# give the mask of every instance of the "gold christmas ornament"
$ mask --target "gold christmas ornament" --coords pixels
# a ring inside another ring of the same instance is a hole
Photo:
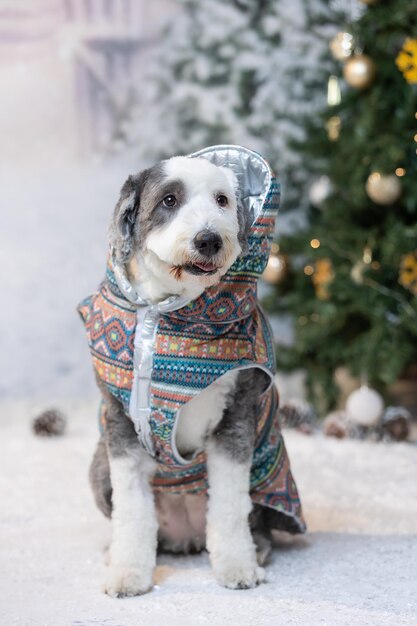
[[[396,64],[409,84],[417,84],[417,39],[407,38],[404,43],[402,49],[396,58]]]
[[[362,259],[357,261],[353,266],[350,274],[353,281],[354,282],[359,285],[363,284],[364,280],[363,276],[365,270],[371,266],[372,268],[372,250],[369,245],[364,247]]]
[[[316,295],[320,300],[324,300],[329,299],[330,295],[328,291],[328,285],[332,282],[334,275],[331,260],[326,258],[316,260],[314,272],[312,275],[312,281],[315,289]]]
[[[391,174],[386,175],[379,172],[374,172],[369,175],[366,184],[366,191],[370,199],[377,204],[382,205],[388,205],[398,200],[401,195],[402,189],[401,183],[397,175]]]
[[[336,141],[339,139],[341,127],[342,125],[340,116],[332,116],[327,120],[326,124],[326,128],[328,135],[329,141]]]
[[[353,266],[350,273],[352,279],[355,284],[359,285],[363,284],[363,276],[364,272],[367,267],[367,263],[366,265],[362,260],[358,260]]]
[[[344,32],[338,32],[335,36],[330,42],[329,47],[331,51],[332,55],[336,60],[344,62],[351,56],[353,49],[354,44],[353,37],[350,33]]]
[[[271,249],[271,253],[266,267],[262,275],[264,281],[270,284],[279,284],[286,277],[288,270],[288,260],[287,256],[280,253],[278,244],[272,244]]]
[[[372,250],[370,246],[368,245],[366,246],[365,246],[363,251],[363,255],[362,259],[365,264],[370,265],[372,262]]]
[[[377,70],[376,65],[372,59],[368,56],[363,54],[359,54],[349,58],[344,66],[343,73],[346,82],[352,87],[359,89],[364,89],[370,86],[375,79]]]
[[[366,5],[372,5],[377,4],[378,0],[361,0],[359,1]]]
[[[399,283],[404,287],[417,296],[417,250],[407,254],[402,257],[400,266],[399,277]]]

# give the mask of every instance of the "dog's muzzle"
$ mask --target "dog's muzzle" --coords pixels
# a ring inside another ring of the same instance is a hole
[[[208,230],[198,232],[193,241],[194,248],[202,258],[201,261],[195,261],[191,264],[184,265],[184,269],[191,274],[200,275],[204,274],[207,275],[214,274],[218,269],[218,265],[210,260],[216,256],[223,246],[223,242],[221,237],[218,233]]]
[[[216,254],[220,251],[223,245],[222,239],[218,233],[208,230],[200,231],[195,237],[193,241],[194,246],[199,253],[204,256],[210,258]]]

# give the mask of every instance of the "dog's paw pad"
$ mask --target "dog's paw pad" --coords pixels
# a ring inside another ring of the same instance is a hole
[[[253,566],[246,566],[242,564],[234,564],[219,571],[220,570],[215,571],[216,578],[221,585],[227,588],[234,589],[247,589],[255,587],[265,580],[265,570],[262,568],[255,565]]]
[[[111,597],[118,598],[141,595],[151,590],[152,584],[152,575],[144,575],[143,571],[137,568],[125,567],[109,567],[104,586],[104,592]]]

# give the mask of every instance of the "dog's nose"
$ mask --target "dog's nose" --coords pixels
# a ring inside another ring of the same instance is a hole
[[[218,233],[206,230],[204,231],[200,231],[195,237],[193,242],[196,249],[199,253],[205,256],[210,257],[214,255],[219,252],[223,245],[222,239]]]

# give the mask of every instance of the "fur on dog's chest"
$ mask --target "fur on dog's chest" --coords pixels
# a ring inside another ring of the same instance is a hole
[[[176,430],[176,446],[182,457],[186,458],[203,448],[204,442],[207,436],[212,433],[221,421],[227,402],[228,395],[233,391],[237,375],[237,371],[233,371],[226,374],[214,382],[207,388],[203,390],[182,408],[178,414]]]

